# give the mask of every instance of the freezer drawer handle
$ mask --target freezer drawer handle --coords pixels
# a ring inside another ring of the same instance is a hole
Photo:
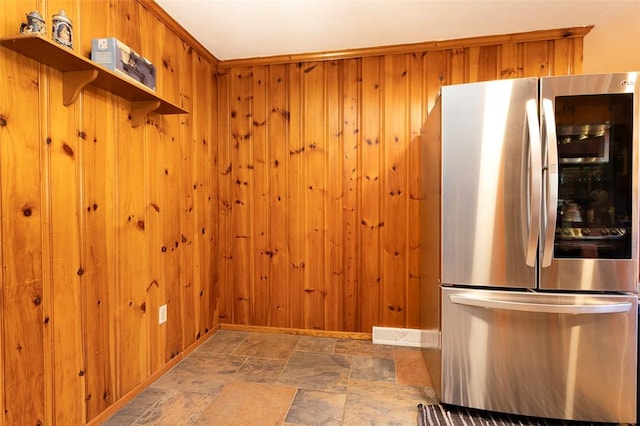
[[[605,304],[572,305],[560,304],[544,304],[496,300],[459,295],[450,295],[449,298],[454,303],[464,305],[481,307],[491,309],[500,309],[516,311],[547,313],[572,314],[603,314],[628,312],[631,308],[632,303],[628,302]]]

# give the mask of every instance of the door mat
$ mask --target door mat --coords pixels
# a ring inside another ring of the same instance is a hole
[[[532,426],[598,426],[617,425],[617,423],[600,423],[559,420],[514,415],[477,410],[468,408],[448,405],[430,405],[418,404],[418,426]]]

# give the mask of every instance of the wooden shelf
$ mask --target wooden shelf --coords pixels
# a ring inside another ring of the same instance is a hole
[[[0,45],[62,72],[63,84],[63,104],[67,106],[73,104],[84,87],[90,84],[110,92],[131,102],[131,119],[133,128],[140,125],[148,113],[153,112],[160,114],[184,114],[188,112],[180,107],[161,98],[154,92],[142,84],[119,75],[92,61],[87,58],[80,56],[70,49],[38,35],[29,34],[10,37],[0,38]]]

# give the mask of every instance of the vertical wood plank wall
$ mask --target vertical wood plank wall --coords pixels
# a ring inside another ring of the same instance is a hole
[[[262,58],[221,62],[218,71],[218,175],[220,192],[219,227],[220,322],[246,325],[371,333],[371,326],[420,328],[419,283],[420,149],[420,129],[442,85],[494,79],[581,73],[582,39],[588,30],[572,29],[410,46],[390,52],[382,48],[329,59],[310,56]]]
[[[0,47],[0,253],[2,264],[0,303],[0,398],[2,402],[0,425],[81,425],[95,418],[132,390],[136,393],[141,384],[218,327],[217,295],[217,227],[216,114],[217,110],[216,59],[174,30],[176,24],[149,1],[125,0],[20,0],[0,2],[0,37],[16,35],[27,12],[37,9],[51,25],[50,17],[62,8],[74,22],[74,52],[88,57],[92,38],[110,36],[120,39],[157,65],[157,94],[191,112],[187,115],[149,115],[143,125],[132,128],[128,101],[88,85],[73,106],[63,107],[61,72]],[[168,308],[168,322],[158,325],[158,308],[165,303]]]
[[[313,55],[218,63],[149,0],[19,0],[0,3],[0,37],[16,34],[26,12],[37,9],[47,18],[63,8],[74,21],[75,52],[88,56],[92,37],[115,36],[150,59],[158,68],[157,92],[191,114],[170,116],[150,114],[140,127],[130,127],[129,102],[89,85],[72,106],[63,107],[61,73],[8,50],[0,49],[0,370],[0,426],[17,424],[80,425],[99,418],[223,323],[335,331],[370,332],[372,325],[418,327],[420,160],[420,128],[441,85],[490,79],[580,72],[583,32],[560,31],[410,46],[397,50],[363,51],[328,60]],[[168,323],[158,325],[158,307],[168,305]]]

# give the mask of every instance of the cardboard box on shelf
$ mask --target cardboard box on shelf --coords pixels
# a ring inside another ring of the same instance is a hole
[[[94,38],[92,41],[91,60],[101,65],[110,70],[134,80],[143,84],[153,91],[156,89],[156,68],[152,63],[115,38]]]

